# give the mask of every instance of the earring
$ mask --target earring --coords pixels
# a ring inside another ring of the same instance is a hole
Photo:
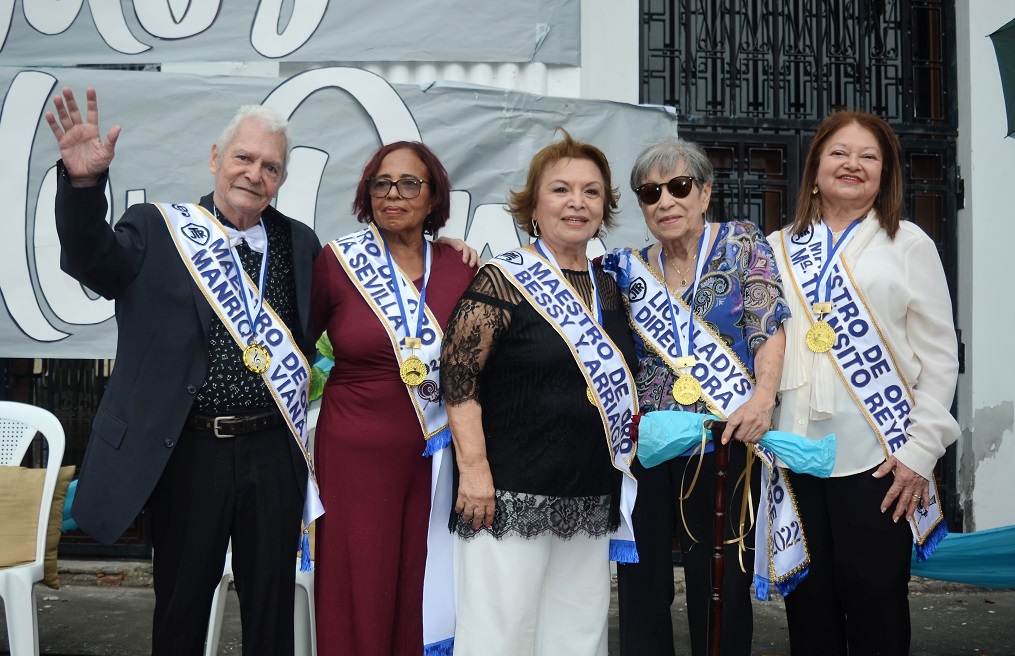
[[[534,236],[538,238],[540,235],[537,221],[534,219],[532,219],[532,223],[533,235]]]
[[[814,185],[811,192],[812,195],[816,195],[819,193],[819,189],[817,185]]]
[[[606,232],[602,225],[597,229],[596,236],[597,238],[602,239],[606,236]]]
[[[647,244],[650,240],[649,230],[646,222],[645,231],[645,241]]]

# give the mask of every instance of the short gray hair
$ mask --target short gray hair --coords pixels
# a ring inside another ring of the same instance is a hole
[[[222,132],[216,144],[217,148],[217,161],[220,165],[224,152],[235,137],[240,125],[245,121],[250,120],[257,121],[271,133],[282,137],[284,142],[284,154],[282,179],[285,179],[292,142],[288,129],[288,121],[282,114],[273,108],[262,105],[251,105],[241,106]]]
[[[680,164],[685,164],[689,175],[697,180],[701,185],[714,183],[714,170],[710,160],[702,147],[698,144],[673,137],[655,143],[647,148],[638,156],[632,169],[630,181],[632,190],[645,183],[653,170],[657,169],[663,173],[677,169]]]

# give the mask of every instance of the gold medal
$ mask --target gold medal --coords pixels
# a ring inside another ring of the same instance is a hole
[[[256,343],[252,343],[243,349],[243,362],[247,369],[253,373],[259,375],[267,371],[270,364],[270,354],[264,346]]]
[[[814,323],[807,332],[805,336],[805,340],[808,347],[812,352],[819,353],[824,353],[830,350],[834,344],[835,340],[835,330],[826,322],[821,320]]]
[[[405,384],[411,387],[415,387],[421,384],[425,380],[429,370],[427,366],[421,359],[414,355],[412,355],[402,362],[399,373],[401,378]]]
[[[597,399],[594,393],[590,387],[586,387],[586,392],[588,401],[594,406],[598,407]]]
[[[702,394],[702,388],[700,382],[690,374],[679,375],[672,387],[672,396],[677,403],[683,406],[691,406],[701,398]]]

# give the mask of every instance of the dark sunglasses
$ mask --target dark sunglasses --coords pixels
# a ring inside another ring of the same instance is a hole
[[[640,202],[645,205],[652,205],[656,203],[660,200],[664,184],[669,194],[675,198],[679,199],[686,198],[690,193],[693,187],[693,183],[697,182],[695,178],[688,176],[677,176],[662,184],[648,183],[641,185],[634,190]]]
[[[392,186],[395,186],[399,195],[405,199],[412,199],[418,197],[421,192],[421,188],[423,184],[428,184],[427,181],[421,179],[405,178],[398,179],[397,181],[384,178],[372,178],[368,180],[367,190],[370,196],[377,198],[382,198],[388,195]]]

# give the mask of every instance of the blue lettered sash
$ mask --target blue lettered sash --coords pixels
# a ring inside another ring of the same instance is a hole
[[[801,236],[793,236],[785,228],[781,233],[785,270],[789,271],[794,288],[805,308],[818,301],[818,275],[830,258],[828,282],[831,292],[832,311],[825,319],[835,332],[835,343],[827,355],[845,386],[877,436],[888,458],[908,441],[907,429],[914,402],[914,396],[862,293],[857,286],[840,250],[829,258],[827,251],[827,228],[824,223],[817,223]],[[918,555],[927,558],[947,532],[940,506],[936,482],[932,474],[930,481],[931,497],[919,508],[910,522]],[[816,320],[808,312],[811,323]]]
[[[371,224],[363,229],[328,244],[338,261],[388,334],[397,362],[401,365],[405,357],[402,341],[413,327],[406,326],[394,291],[396,283],[402,296],[414,316],[418,310],[419,294],[414,285],[398,268],[393,272],[388,264],[383,243],[375,226]],[[439,395],[439,361],[443,331],[429,309],[424,305],[424,309],[419,356],[427,364],[428,372],[424,381],[416,387],[406,385],[406,389],[412,403],[426,441],[424,455],[433,455],[451,443],[446,410]]]
[[[453,564],[454,535],[448,531],[447,520],[452,508],[452,460],[447,448],[451,439],[446,410],[439,393],[439,360],[444,331],[424,303],[420,336],[422,345],[417,354],[428,366],[427,378],[419,385],[406,387],[425,439],[424,456],[431,456],[431,502],[424,581],[423,630],[425,656],[444,656],[452,652],[455,630],[455,600]],[[401,365],[405,356],[401,341],[415,328],[407,326],[394,291],[396,283],[411,316],[418,316],[420,296],[412,282],[397,267],[392,272],[381,236],[371,223],[362,230],[331,242],[329,246],[340,264],[388,334],[397,362]]]
[[[765,521],[755,523],[755,588],[758,599],[766,600],[772,581],[783,595],[792,590],[806,574],[809,560],[794,497],[771,452],[755,443],[754,449],[767,469],[768,476],[761,476],[761,498],[765,503]],[[613,252],[618,256],[618,268],[626,272],[628,284],[622,295],[629,308],[629,318],[633,329],[674,372],[678,371],[676,360],[680,355],[672,327],[676,323],[682,331],[690,320],[692,310],[680,296],[669,302],[664,283],[637,251],[621,249]],[[694,351],[697,360],[691,372],[701,384],[703,397],[710,412],[725,419],[752,397],[755,387],[755,381],[737,355],[700,320],[692,323]],[[671,306],[676,314],[675,323],[669,314]]]
[[[253,332],[244,307],[260,303],[260,294],[255,284],[235,262],[224,227],[206,209],[194,204],[154,203],[165,219],[174,242],[192,278],[214,311],[241,349],[247,345],[243,337]],[[308,430],[307,423],[308,393],[310,366],[297,346],[288,328],[265,301],[255,321],[257,333],[265,338],[261,342],[271,357],[269,369],[261,375],[303,453],[309,471],[303,515],[305,527],[325,512],[320,500],[312,461],[307,449]]]
[[[612,454],[613,465],[624,474],[620,498],[621,525],[610,544],[610,559],[619,562],[638,562],[631,516],[637,493],[637,483],[629,468],[636,452],[630,436],[631,420],[638,409],[632,376],[620,351],[588,310],[578,294],[551,263],[528,248],[504,253],[487,264],[498,267],[526,299],[561,336],[573,355],[586,380],[602,419]]]
[[[637,252],[625,249],[616,252],[619,257],[619,266],[629,271],[631,282],[624,295],[629,307],[629,319],[634,330],[664,361],[673,373],[678,371],[677,360],[680,355],[676,337],[673,332],[667,292],[662,281]],[[692,322],[694,353],[697,360],[691,372],[702,386],[702,394],[710,411],[724,419],[753,396],[755,381],[737,355],[701,321]],[[671,297],[677,326],[684,332],[691,319],[691,310],[682,297]]]

